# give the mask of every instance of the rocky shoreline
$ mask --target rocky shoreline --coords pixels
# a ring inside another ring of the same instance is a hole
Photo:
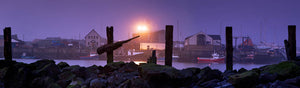
[[[147,64],[137,65],[133,62],[128,63],[120,62],[116,62],[108,64],[103,67],[94,65],[89,67],[81,67],[77,65],[70,66],[64,62],[57,64],[52,60],[40,60],[30,64],[27,64],[19,62],[13,62],[9,64],[3,60],[0,60],[0,88],[23,88],[179,88],[215,88],[213,87],[222,88],[254,88],[252,87],[261,88],[276,88],[281,87],[296,88],[300,87],[300,61],[287,61],[276,64],[264,66],[250,70],[242,69],[231,71],[226,71],[222,73],[221,71],[207,67],[201,69],[199,68],[188,68],[179,70],[172,67],[153,64]]]

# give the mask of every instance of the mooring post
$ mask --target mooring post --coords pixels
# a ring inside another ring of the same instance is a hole
[[[172,59],[173,45],[173,25],[166,25],[166,31],[165,35],[166,33],[165,38],[166,42],[165,43],[165,65],[170,66],[172,66]]]
[[[4,35],[4,53],[5,61],[10,62],[12,61],[12,53],[11,38],[11,28],[10,27],[6,27],[3,31]]]
[[[290,60],[296,60],[296,25],[288,25],[288,36],[289,50]]]
[[[110,27],[106,27],[107,39],[107,44],[113,44],[113,27],[112,26]],[[113,50],[109,51],[107,53],[107,63],[112,63],[113,61]]]
[[[232,37],[232,27],[226,27],[226,70],[233,70],[233,52]]]
[[[286,58],[287,60],[291,60],[290,57],[289,53],[290,55],[289,50],[289,44],[288,40],[284,40],[285,48],[286,54]]]

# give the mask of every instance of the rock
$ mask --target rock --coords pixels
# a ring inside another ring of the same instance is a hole
[[[276,74],[268,73],[262,73],[261,75],[260,73],[259,80],[260,83],[265,83],[274,82],[276,79],[278,75],[275,73]]]
[[[52,63],[49,63],[40,67],[39,66],[36,70],[32,71],[33,74],[38,77],[43,77],[48,76],[56,80],[57,80],[57,76],[60,72],[60,71],[57,65],[53,62],[54,63],[50,62]]]
[[[70,65],[65,62],[61,62],[56,65],[61,69],[65,68],[66,67],[70,67],[68,66]]]
[[[200,68],[188,68],[186,69],[180,70],[180,74],[181,74],[180,78],[180,82],[182,85],[183,86],[189,86],[193,84],[191,83],[194,83],[198,81],[198,77],[196,75],[200,72]]]
[[[96,79],[91,80],[89,87],[90,88],[106,88],[107,86],[106,87],[107,81],[103,79],[96,78]]]
[[[225,80],[220,82],[217,83],[217,85],[220,85],[214,88],[236,88],[230,83],[229,83]]]
[[[297,76],[297,77],[285,80],[284,83],[292,85],[299,87],[300,87],[300,76]]]
[[[50,77],[38,77],[34,79],[31,83],[31,84],[30,88],[47,88],[48,86],[52,86],[50,84],[54,83],[54,79],[53,79]]]
[[[238,73],[242,73],[247,71],[249,71],[244,68],[242,68],[238,70]]]
[[[150,88],[149,84],[144,80],[140,78],[133,78],[129,80],[127,80],[118,86],[118,88]]]
[[[82,88],[80,87],[84,85],[81,84],[85,81],[81,78],[77,77],[78,78],[73,79],[71,83],[66,87],[69,88]]]
[[[8,67],[3,67],[5,68],[0,69],[0,80],[3,81],[5,80],[3,80],[6,75],[7,71],[8,71]]]
[[[259,78],[259,74],[255,71],[251,70],[252,71],[248,71],[240,74],[233,75],[229,77],[228,82],[232,84],[236,87],[240,88],[244,87],[242,88],[249,88],[254,87],[257,82],[258,76]]]
[[[206,67],[202,69],[198,75],[197,73],[197,77],[200,79],[197,84],[200,84],[206,81],[212,80],[215,79],[221,79],[221,74],[223,73],[218,70],[214,70],[216,69],[212,70],[210,67]]]
[[[277,80],[274,82],[269,84],[269,88],[300,88],[298,87],[293,85],[287,84],[286,83],[282,81]]]
[[[87,67],[86,70],[86,76],[85,74],[84,78],[96,78],[97,76],[98,73],[99,75],[100,71],[96,65],[92,65],[94,66]]]
[[[56,83],[52,83],[46,88],[63,88],[61,86]]]
[[[119,69],[119,72],[133,72],[138,70],[138,65],[137,65],[133,62],[131,61],[130,63],[126,63],[124,66]]]
[[[264,67],[262,73],[269,73],[278,74],[278,79],[282,80],[295,77],[298,76],[300,76],[300,66],[296,65],[294,62],[286,61],[284,62],[282,62],[278,64],[271,65]]]
[[[219,82],[221,81],[218,79],[212,79],[214,80],[207,81],[203,83],[199,84],[197,84],[198,86],[206,88],[213,88],[219,86],[218,83]]]
[[[223,79],[222,77],[223,80],[228,80],[229,77],[238,73],[236,70],[231,71],[233,70],[226,70],[222,75]]]
[[[65,88],[71,83],[72,79],[73,79],[77,76],[70,71],[65,71],[67,72],[64,72],[58,75],[59,80],[57,81],[57,85],[58,83],[61,87]]]
[[[85,67],[81,67],[78,65],[75,65],[71,66],[63,68],[63,72],[70,71],[74,74],[77,76],[75,77],[80,77],[86,79],[87,79],[86,75],[87,73],[86,72],[86,68]]]
[[[112,62],[114,63],[109,63],[106,65],[105,65],[103,69],[104,73],[109,73],[114,71],[120,68],[126,64],[123,62]]]
[[[178,78],[180,74],[179,70],[176,69],[172,67],[160,65],[152,64],[146,64],[139,67],[139,72],[142,78],[148,82],[150,86],[150,87],[154,88],[158,88],[173,87],[177,87],[183,84],[178,83]]]
[[[117,87],[118,86],[125,81],[133,78],[138,77],[139,73],[138,75],[138,72],[124,73],[115,72],[114,74],[113,72],[113,75],[108,77],[108,79],[107,77],[108,86],[113,87]]]

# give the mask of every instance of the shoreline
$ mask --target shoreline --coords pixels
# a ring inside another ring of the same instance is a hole
[[[228,88],[235,87],[242,87],[246,88],[255,87],[299,87],[300,73],[300,61],[288,61],[282,62],[278,64],[267,65],[249,70],[242,68],[238,70],[228,71],[222,72],[218,70],[209,67],[199,68],[187,68],[179,70],[173,67],[166,66],[153,64],[147,64],[137,65],[133,62],[126,63],[122,62],[116,62],[108,64],[104,66],[97,66],[95,65],[87,67],[82,67],[78,65],[70,65],[64,62],[57,63],[56,65],[54,60],[43,59],[29,64],[17,62],[14,61],[10,67],[4,60],[0,60],[0,87],[29,88],[76,88],[84,87],[95,88],[116,87],[125,88],[129,87],[142,88],[162,88],[169,87],[167,88],[181,87],[195,87],[193,88],[203,87],[207,88],[214,87],[224,87]]]

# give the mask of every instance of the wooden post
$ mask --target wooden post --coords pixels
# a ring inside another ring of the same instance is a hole
[[[11,62],[12,60],[12,53],[11,38],[11,28],[10,27],[6,27],[3,31],[4,35],[4,53],[5,61]]]
[[[107,44],[113,44],[113,27],[112,26],[110,27],[106,27],[107,39]],[[107,63],[112,63],[113,61],[113,50],[109,51],[107,53]]]
[[[226,27],[226,70],[233,70],[233,52],[232,37],[232,27]]]
[[[166,33],[165,38],[166,39],[165,46],[165,65],[170,66],[172,66],[172,58],[173,44],[173,25],[166,25],[166,31],[165,35]]]
[[[290,59],[292,60],[296,60],[296,25],[289,25],[288,28],[288,37],[289,47],[289,51]]]

